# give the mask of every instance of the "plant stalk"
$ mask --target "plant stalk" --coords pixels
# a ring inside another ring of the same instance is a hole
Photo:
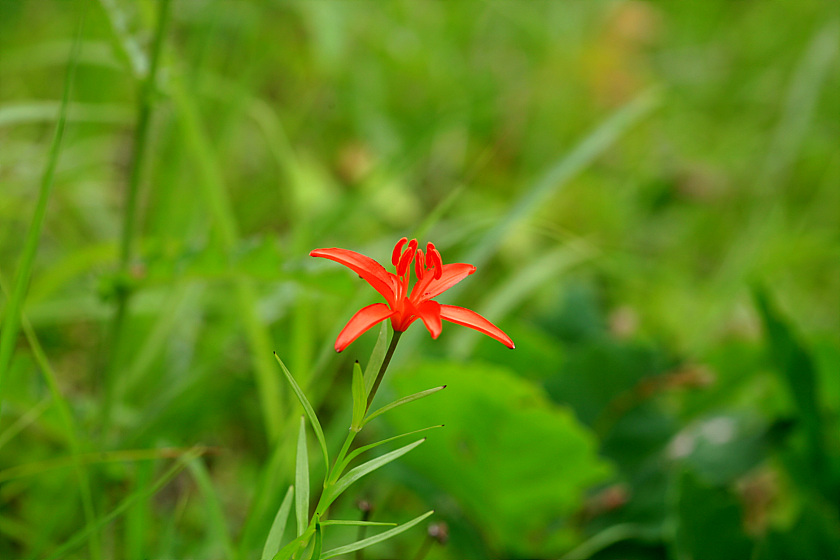
[[[393,355],[402,333],[401,331],[394,331],[394,333],[387,351],[375,381],[368,396],[367,402],[366,413],[369,411],[372,403],[380,385],[384,377],[385,373]]]

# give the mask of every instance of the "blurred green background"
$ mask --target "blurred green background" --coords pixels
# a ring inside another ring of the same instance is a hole
[[[276,349],[314,402],[334,449],[350,422],[350,373],[353,360],[366,361],[377,334],[370,331],[340,355],[331,350],[336,333],[357,308],[380,299],[369,286],[336,264],[306,257],[312,248],[339,246],[387,261],[394,242],[404,235],[436,243],[446,262],[472,262],[479,271],[439,299],[478,310],[513,336],[516,351],[450,323],[436,342],[418,325],[403,337],[382,391],[392,397],[446,383],[448,390],[407,406],[362,434],[366,441],[442,422],[425,445],[358,483],[332,510],[339,518],[360,518],[354,499],[369,500],[375,520],[408,520],[431,508],[450,531],[447,544],[432,543],[426,559],[563,558],[682,560],[840,558],[840,71],[840,21],[834,2],[457,1],[0,0],[0,303],[10,367],[0,364],[0,558],[256,558],[294,470],[294,439],[300,411],[270,354]],[[425,545],[425,525],[365,552],[368,559],[412,559]],[[75,35],[80,42],[62,142],[51,149]],[[13,286],[26,284],[21,331],[10,331]],[[356,532],[331,527],[326,548],[355,540]],[[31,267],[22,259],[27,234],[38,242]],[[40,192],[48,196],[42,229],[34,217]],[[43,190],[45,169],[57,157],[52,191]],[[324,465],[314,464],[313,492]]]

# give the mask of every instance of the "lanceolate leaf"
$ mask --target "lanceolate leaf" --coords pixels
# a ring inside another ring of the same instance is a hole
[[[425,438],[422,439],[369,461],[351,470],[343,477],[337,481],[335,485],[327,489],[328,494],[328,498],[325,502],[327,506],[338,496],[346,490],[349,486],[362,477],[407,453],[424,442]]]
[[[382,522],[376,522],[356,520],[327,520],[323,522],[322,521],[321,526],[337,525],[348,526],[396,526],[396,523]]]
[[[373,443],[359,448],[350,453],[340,464],[337,471],[338,475],[340,475],[351,461],[361,454],[374,448],[389,442],[432,429],[443,427],[443,425],[436,425],[406,433]]]
[[[433,514],[434,509],[416,518],[399,526],[374,536],[363,539],[354,543],[326,551],[321,554],[319,560],[325,560],[356,551],[389,539],[409,529],[418,524]]]
[[[362,422],[362,426],[364,426],[374,418],[397,407],[402,405],[424,397],[444,389],[447,385],[443,385],[407,396],[391,403],[379,409],[372,413]]]
[[[298,536],[302,535],[305,531],[308,524],[309,502],[309,476],[308,453],[306,442],[305,425],[305,419],[301,417],[298,441],[297,445],[296,468],[296,483],[297,491],[295,494],[295,498],[297,525],[297,532]]]
[[[261,560],[270,560],[279,550],[285,528],[291,508],[294,487],[290,486],[286,494],[276,515],[272,525],[262,553]]]
[[[286,366],[275,352],[274,355],[288,381],[292,387],[305,412],[307,417],[312,425],[314,431],[321,447],[325,462],[325,465],[329,465],[329,457],[326,443],[322,428],[313,408],[306,397],[302,390],[296,382]]]

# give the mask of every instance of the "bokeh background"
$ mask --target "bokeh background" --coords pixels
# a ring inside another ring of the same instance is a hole
[[[1,0],[0,9],[0,310],[6,321],[46,168],[54,155],[57,165],[23,307],[8,368],[0,372],[0,558],[257,558],[294,469],[294,440],[299,410],[270,352],[281,355],[319,410],[332,449],[340,444],[350,419],[350,372],[355,359],[365,362],[376,338],[375,328],[339,355],[331,349],[335,335],[357,308],[380,299],[369,286],[336,264],[306,256],[312,248],[339,246],[385,261],[402,235],[436,243],[446,262],[471,262],[479,271],[439,300],[473,308],[509,332],[516,350],[449,323],[435,342],[417,325],[401,341],[380,398],[447,384],[448,389],[372,424],[365,442],[442,422],[426,444],[360,482],[332,511],[338,517],[358,519],[357,498],[373,504],[372,519],[404,521],[434,507],[433,522],[448,525],[448,543],[426,542],[425,525],[366,551],[365,559],[412,559],[430,543],[426,558],[761,559],[840,558],[840,118],[840,18],[830,1],[489,1]],[[75,35],[80,39],[62,144],[51,148]],[[356,532],[328,531],[326,548],[355,540]],[[313,493],[324,466],[313,462]]]

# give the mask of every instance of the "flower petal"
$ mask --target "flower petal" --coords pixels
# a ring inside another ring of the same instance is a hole
[[[412,299],[421,300],[434,298],[459,282],[467,276],[475,272],[476,268],[473,265],[461,263],[454,263],[441,266],[441,278],[436,278],[431,274],[423,277],[425,281],[418,281],[415,287],[412,291]]]
[[[442,330],[441,313],[441,304],[435,301],[428,300],[421,303],[417,308],[417,314],[431,334],[432,339],[437,339]]]
[[[388,306],[382,303],[375,303],[359,310],[348,322],[339,334],[336,340],[335,347],[336,351],[340,352],[345,349],[348,345],[354,341],[362,334],[376,324],[392,316],[394,313]]]
[[[396,279],[393,274],[386,271],[384,267],[371,258],[354,251],[337,248],[312,249],[309,256],[327,258],[350,268],[366,281],[378,292],[385,297],[389,304],[394,305],[396,298]]]
[[[471,328],[489,336],[499,341],[512,350],[515,346],[510,337],[492,323],[480,315],[468,309],[456,306],[448,305],[441,305],[440,315],[442,319]]]

